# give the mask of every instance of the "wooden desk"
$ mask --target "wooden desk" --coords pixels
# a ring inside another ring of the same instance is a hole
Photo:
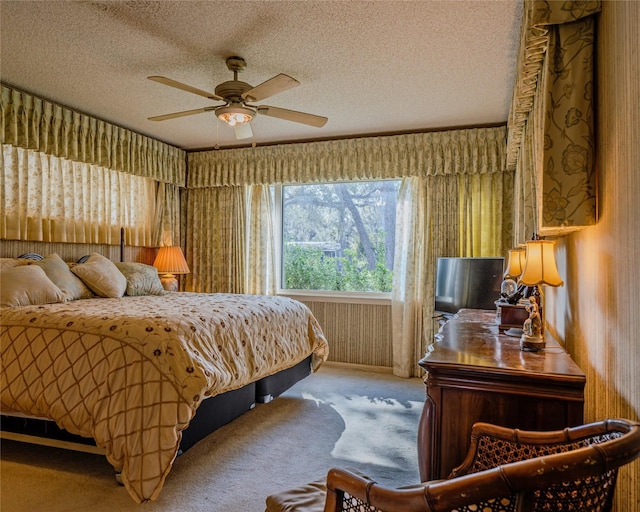
[[[529,430],[552,430],[583,424],[583,411],[585,375],[558,343],[547,337],[547,347],[541,352],[522,352],[519,346],[519,339],[499,332],[495,311],[473,310],[461,310],[458,315],[444,325],[426,354],[419,364],[427,373],[425,380],[427,395],[419,426],[418,441],[420,477],[422,481],[446,478],[452,469],[461,464],[468,450],[472,424],[478,422],[487,422],[508,427]]]

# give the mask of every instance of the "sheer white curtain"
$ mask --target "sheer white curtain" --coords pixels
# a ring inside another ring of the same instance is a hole
[[[275,253],[274,207],[270,186],[266,185],[247,186],[247,254],[246,258],[247,264],[245,288],[245,293],[254,294],[276,294]]]
[[[156,182],[151,179],[120,172],[96,165],[73,161],[39,152],[5,144],[2,148],[0,199],[3,212],[3,222],[0,226],[0,238],[54,242],[119,244],[120,228],[125,227],[127,245],[153,246],[156,204]]]
[[[402,377],[411,377],[418,374],[417,361],[421,358],[424,290],[423,284],[424,276],[425,218],[425,189],[422,177],[411,177],[402,179],[397,202],[396,215],[395,251],[393,275],[392,296],[393,348],[393,374]]]

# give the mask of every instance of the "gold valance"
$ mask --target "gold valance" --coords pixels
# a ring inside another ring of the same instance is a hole
[[[540,0],[525,0],[515,86],[508,123],[507,170],[517,170],[520,183],[535,183],[534,187],[522,191],[522,197],[535,197],[535,231],[541,234],[563,233],[593,224],[597,221],[596,198],[594,111],[594,80],[595,16],[601,9],[601,0],[562,1]]]
[[[536,92],[541,85],[543,68],[550,40],[550,26],[568,23],[579,20],[600,12],[601,8],[600,0],[573,1],[525,0],[520,39],[520,48],[517,66],[517,73],[508,123],[507,169],[515,170],[522,139],[522,133],[532,111]]]
[[[92,164],[184,187],[186,182],[186,160],[184,151],[156,140],[56,104],[2,84],[0,106],[1,124],[1,143],[33,150],[69,160]]]
[[[231,149],[189,153],[187,157],[189,171],[187,187],[192,188],[280,183],[302,183],[365,179],[380,179],[451,174],[465,174],[501,172],[505,171],[506,145],[506,127],[492,127],[375,137],[370,137],[278,145],[250,148]]]

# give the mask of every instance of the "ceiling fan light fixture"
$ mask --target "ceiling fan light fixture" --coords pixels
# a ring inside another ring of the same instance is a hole
[[[256,116],[256,110],[243,106],[236,106],[232,105],[223,107],[217,108],[215,112],[217,117],[231,126],[233,126],[250,122]]]
[[[161,121],[213,111],[218,118],[233,128],[238,140],[253,137],[251,121],[259,114],[266,116],[299,123],[320,128],[329,120],[325,117],[272,106],[247,104],[246,102],[260,101],[300,85],[297,80],[285,74],[281,73],[256,86],[238,80],[238,73],[244,69],[246,65],[245,61],[241,57],[233,56],[226,60],[228,69],[233,72],[234,78],[217,85],[213,93],[161,76],[149,76],[150,80],[213,100],[226,102],[224,105],[206,107],[157,116],[149,117],[151,121]]]

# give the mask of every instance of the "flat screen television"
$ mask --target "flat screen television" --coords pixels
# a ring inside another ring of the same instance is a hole
[[[500,296],[503,277],[504,257],[488,258],[442,257],[437,259],[436,276],[435,307],[436,312],[454,314],[463,308],[478,309],[495,309],[495,302]]]

